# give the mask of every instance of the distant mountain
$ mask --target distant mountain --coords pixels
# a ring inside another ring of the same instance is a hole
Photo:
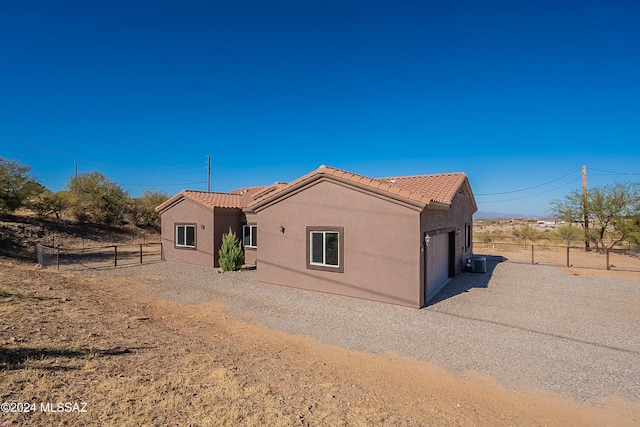
[[[530,216],[519,214],[513,214],[494,212],[479,212],[474,213],[473,218],[477,220],[495,219],[514,218],[535,218],[538,216]]]

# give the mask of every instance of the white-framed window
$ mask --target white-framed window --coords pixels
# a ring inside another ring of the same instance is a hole
[[[243,225],[243,247],[256,248],[257,246],[257,225]]]
[[[311,231],[310,234],[311,245],[310,250],[310,263],[317,265],[337,267],[339,266],[339,254],[340,250],[339,245],[339,233],[332,231]]]
[[[176,248],[185,248],[196,249],[196,224],[176,224],[175,229],[176,229],[175,244]]]
[[[307,227],[307,268],[327,271],[344,272],[344,267],[343,262],[344,256],[343,252],[344,238],[344,231],[343,227]]]

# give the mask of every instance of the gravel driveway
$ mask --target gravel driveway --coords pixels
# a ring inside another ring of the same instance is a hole
[[[285,287],[256,283],[255,271],[219,275],[214,269],[166,262],[112,270],[92,271],[86,274],[115,274],[128,276],[149,284],[154,294],[191,304],[216,300],[228,305],[230,313],[284,332],[305,335],[326,343],[360,351],[383,354],[390,352],[433,363],[455,373],[471,370],[494,377],[507,387],[531,387],[559,392],[581,401],[594,402],[602,397],[615,395],[640,403],[640,280],[612,278],[571,276],[558,267],[501,262],[489,259],[487,274],[465,273],[453,279],[427,308],[421,310]]]

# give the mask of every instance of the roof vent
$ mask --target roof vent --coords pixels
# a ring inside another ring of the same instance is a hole
[[[390,180],[391,185],[392,184],[395,184],[396,183],[396,179],[394,179]]]

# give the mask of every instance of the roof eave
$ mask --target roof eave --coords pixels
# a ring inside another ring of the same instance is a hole
[[[245,212],[258,212],[273,204],[277,203],[280,199],[288,197],[301,191],[302,189],[322,181],[333,181],[359,190],[366,193],[375,195],[384,199],[395,202],[411,209],[419,211],[423,210],[428,205],[422,200],[417,200],[372,187],[368,185],[361,184],[352,180],[319,171],[295,184],[271,196],[261,200],[247,207]]]
[[[450,204],[431,200],[425,207],[425,210],[430,211],[438,211],[445,212],[449,210],[451,206]]]
[[[160,205],[155,209],[158,213],[162,214],[173,207],[185,200],[194,204],[212,213],[215,207],[205,205],[190,197],[182,191]]]
[[[182,192],[180,192],[159,205],[155,208],[155,211],[161,214],[182,201],[185,198],[185,194]]]
[[[465,178],[460,187],[464,187],[465,193],[472,209],[472,214],[478,211],[478,207],[473,194],[468,177],[465,174]]]

